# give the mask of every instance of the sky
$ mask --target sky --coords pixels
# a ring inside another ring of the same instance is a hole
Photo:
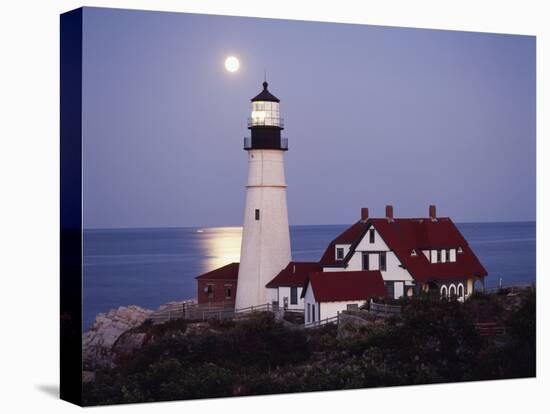
[[[536,133],[535,37],[527,36],[174,13],[88,8],[84,9],[83,86],[83,219],[85,228],[236,226],[242,225],[248,157],[243,149],[251,98],[260,92],[265,70],[270,91],[279,98],[290,150],[284,155],[290,225],[354,223],[360,216],[360,207],[368,207],[372,216],[383,216],[385,204],[393,204],[395,217],[427,217],[429,204],[437,204],[438,215],[451,217],[455,222],[514,221],[535,221]],[[231,54],[239,58],[241,66],[237,73],[226,72],[223,61]]]

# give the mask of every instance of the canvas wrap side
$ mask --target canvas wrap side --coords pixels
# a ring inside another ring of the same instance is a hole
[[[82,87],[83,9],[79,8],[61,15],[60,20],[60,347],[60,398],[81,406],[82,400],[82,196]]]

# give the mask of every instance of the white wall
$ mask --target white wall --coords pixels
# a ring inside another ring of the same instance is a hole
[[[296,305],[291,304],[291,287],[278,287],[278,300],[280,308],[284,305],[284,297],[288,297],[288,309],[300,309],[300,310],[304,308],[304,299],[300,298],[302,291],[302,287],[297,287],[297,298],[298,300]]]
[[[384,280],[407,280],[411,281],[413,280],[408,271],[400,267],[401,263],[393,251],[386,251],[386,271],[380,271]],[[362,261],[363,251],[356,251],[350,260],[348,268],[346,270],[350,271],[352,270],[357,271],[362,270]],[[371,253],[369,256],[369,270],[379,270],[379,259],[377,253]]]
[[[319,309],[318,304],[314,296],[314,294],[310,284],[309,283],[306,292],[304,296],[304,320],[306,324],[311,322],[311,319],[308,319],[308,314],[307,309],[308,311],[308,304],[311,308],[311,305],[315,305],[316,313],[315,321],[319,320]]]
[[[362,300],[329,302],[321,302],[320,304],[315,299],[311,285],[309,285],[304,296],[304,320],[306,324],[312,322],[311,317],[308,321],[308,315],[307,308],[309,303],[310,306],[315,305],[315,321],[321,320],[334,317],[339,312],[347,310],[347,304],[356,304],[360,306],[366,301]]]
[[[339,272],[349,270],[349,268],[339,267],[323,267],[323,272]]]
[[[414,280],[408,271],[401,267],[401,263],[393,251],[391,251],[378,232],[375,229],[375,243],[369,243],[369,229],[363,238],[356,247],[355,251],[350,259],[346,268],[342,267],[324,267],[323,272],[346,271],[359,271],[363,270],[363,252],[373,251],[378,252],[382,251],[386,253],[386,271],[381,271],[384,281],[403,281],[409,286],[413,284]],[[378,253],[371,253],[369,257],[369,270],[379,270],[379,262]]]
[[[248,154],[248,178],[240,261],[236,301],[236,308],[244,308],[255,305],[259,305],[271,302],[271,294],[264,286],[277,275],[291,260],[290,242],[286,195],[286,185],[284,171],[284,152],[276,150],[250,150]],[[255,209],[260,209],[260,220],[255,219]]]
[[[276,302],[278,301],[278,289],[276,288],[266,288],[267,292],[268,300],[269,303]]]
[[[326,302],[322,302],[320,305],[320,316],[321,320],[334,317],[340,312],[347,310],[347,304],[356,304],[359,308],[366,300],[355,300],[353,301]]]
[[[369,243],[369,231],[374,228],[372,226],[365,234],[363,238],[359,243],[356,248],[356,250],[367,251],[367,250],[374,251],[386,251],[390,249],[383,240],[379,233],[375,229],[375,243]]]

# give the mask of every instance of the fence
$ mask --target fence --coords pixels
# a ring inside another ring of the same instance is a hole
[[[507,291],[512,293],[516,293],[520,291],[524,291],[530,289],[534,289],[536,286],[534,282],[514,282],[516,283],[505,284],[499,283],[499,285],[494,287],[484,289],[484,293],[497,293],[503,291]]]
[[[282,312],[292,312],[298,314],[303,314],[303,309],[284,309],[276,304],[269,303],[243,308],[235,309],[233,303],[220,302],[200,304],[194,303],[177,303],[169,304],[151,314],[148,318],[155,323],[161,323],[177,319],[195,320],[224,319],[229,319],[255,312],[272,312],[278,314]]]
[[[320,320],[308,323],[305,323],[304,327],[306,328],[310,328],[322,326],[328,324],[335,323],[337,326],[339,323],[340,316],[339,312],[336,316],[329,318],[327,318]]]
[[[223,319],[232,318],[234,315],[234,308],[232,303],[222,303],[224,302],[214,303],[200,304],[188,302],[169,304],[151,314],[148,318],[155,323],[162,323],[170,320],[179,319],[196,320],[219,319]]]
[[[385,303],[381,304],[377,303],[372,299],[371,298],[369,309],[370,307],[370,311],[376,314],[389,315],[396,315],[401,313],[401,306],[397,305],[390,305]]]
[[[252,312],[271,311],[271,312],[280,310],[278,306],[271,303],[264,303],[266,304],[257,305],[244,308],[235,309],[235,314],[244,314]]]

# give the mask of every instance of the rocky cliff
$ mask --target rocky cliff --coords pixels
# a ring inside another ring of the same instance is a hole
[[[97,315],[95,322],[91,328],[83,334],[83,361],[84,369],[93,371],[99,368],[110,368],[115,367],[113,349],[123,334],[128,331],[141,325],[154,311],[147,309],[132,305],[133,306],[122,307]],[[140,347],[145,336],[142,334],[135,337],[127,337],[118,347],[122,351],[127,347]]]
[[[170,302],[162,305],[156,310],[145,309],[135,305],[117,308],[105,313],[98,314],[92,327],[84,333],[82,339],[83,365],[85,373],[85,378],[93,378],[89,373],[99,369],[115,367],[119,361],[129,356],[135,351],[140,348],[155,336],[154,329],[144,327],[144,322],[149,319],[152,324],[161,324],[180,317],[184,306],[195,303],[194,298],[182,301]]]

